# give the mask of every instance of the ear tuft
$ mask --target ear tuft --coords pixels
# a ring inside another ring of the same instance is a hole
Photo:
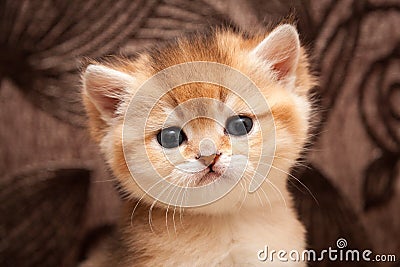
[[[123,72],[100,65],[89,65],[86,69],[82,76],[84,89],[83,92],[84,96],[93,104],[104,119],[108,119],[114,116],[117,107],[120,102],[125,91],[134,83],[135,79],[131,76]]]
[[[298,32],[295,27],[289,24],[284,24],[274,29],[252,52],[257,57],[263,61],[276,75],[277,80],[286,82],[294,79],[299,59],[300,51],[300,44]]]

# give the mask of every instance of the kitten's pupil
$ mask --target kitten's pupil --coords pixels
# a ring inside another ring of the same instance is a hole
[[[236,136],[240,136],[245,135],[249,133],[253,126],[253,122],[252,119],[246,116],[233,116],[229,118],[228,119],[226,123],[226,130],[228,134]]]
[[[186,140],[186,137],[181,129],[178,127],[172,126],[174,127],[169,127],[162,130],[157,134],[157,140],[160,145],[166,148],[173,148],[177,147],[182,144],[183,141]]]

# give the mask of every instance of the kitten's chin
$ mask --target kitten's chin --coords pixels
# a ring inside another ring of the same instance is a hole
[[[214,172],[209,172],[205,174],[198,180],[197,185],[198,186],[203,186],[211,183],[221,178],[222,174]]]
[[[214,201],[204,205],[196,207],[190,208],[185,208],[185,212],[193,213],[193,214],[216,215],[220,216],[223,215],[228,215],[237,214],[239,210],[253,209],[255,207],[252,202],[253,202],[249,196],[245,197],[246,193],[243,190],[241,186],[236,185],[232,190],[225,195],[218,199]],[[218,177],[216,183],[219,181],[227,177]],[[217,183],[213,189],[217,189],[218,186]]]
[[[212,183],[215,182],[220,179],[223,179],[224,171],[224,169],[220,169],[212,170],[210,168],[206,168],[206,169],[200,172],[196,173],[192,179],[195,181],[195,186],[204,186]]]

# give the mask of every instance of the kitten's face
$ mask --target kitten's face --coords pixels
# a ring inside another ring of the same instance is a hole
[[[206,185],[213,182],[223,182],[218,180],[227,180],[236,173],[244,173],[247,168],[256,167],[257,157],[261,152],[262,137],[258,118],[245,101],[228,89],[213,84],[193,83],[173,89],[156,103],[147,120],[145,145],[150,160],[156,170],[169,182],[182,186],[196,187]],[[264,114],[264,118],[269,125],[268,129],[274,129],[270,114]],[[274,138],[274,131],[270,131],[270,140]],[[232,178],[230,182],[235,182]]]
[[[99,66],[89,67],[85,74],[86,104],[91,120],[91,125],[114,172],[130,196],[140,198],[150,204],[154,203],[153,197],[146,195],[132,178],[132,174],[144,180],[154,178],[154,170],[163,179],[174,185],[191,188],[208,186],[207,190],[218,193],[220,188],[232,187],[231,191],[216,201],[192,211],[215,213],[234,212],[240,207],[250,209],[260,207],[263,202],[283,202],[281,192],[286,192],[285,184],[289,169],[297,157],[307,137],[309,105],[304,92],[312,86],[312,79],[307,70],[307,64],[298,44],[297,34],[291,26],[285,25],[274,31],[276,38],[271,38],[272,34],[261,42],[254,40],[244,40],[232,34],[219,33],[214,37],[218,51],[226,55],[223,64],[239,70],[256,84],[264,99],[254,99],[258,96],[250,91],[238,95],[235,91],[219,85],[202,82],[189,83],[172,89],[166,88],[160,98],[155,98],[152,89],[143,93],[143,98],[137,110],[132,109],[130,100],[146,79],[150,78],[154,71],[147,71],[145,66],[150,57],[145,57],[130,66],[118,67],[111,71],[108,67]],[[182,52],[182,42],[179,49],[168,51],[172,56],[170,65],[198,60],[221,61],[213,57],[210,51],[210,59],[199,56],[199,51]],[[255,193],[249,194],[247,190],[259,167],[264,165],[273,166],[267,178]],[[128,122],[146,116],[145,125],[139,126]],[[255,108],[248,103],[262,103],[266,100],[268,105]],[[197,49],[205,49],[202,53],[207,52],[207,48],[197,44]],[[115,91],[100,91],[108,87]],[[221,79],[227,78],[221,73]],[[151,164],[143,164],[146,160]],[[114,88],[119,88],[117,94]],[[262,154],[264,161],[260,162]]]

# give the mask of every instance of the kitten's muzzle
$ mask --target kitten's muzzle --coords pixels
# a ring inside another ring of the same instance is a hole
[[[213,153],[215,154],[207,155],[200,155],[195,158],[197,159],[204,164],[204,165],[209,167],[211,172],[213,172],[213,170],[212,168],[214,165],[218,160],[221,155],[221,153]]]

